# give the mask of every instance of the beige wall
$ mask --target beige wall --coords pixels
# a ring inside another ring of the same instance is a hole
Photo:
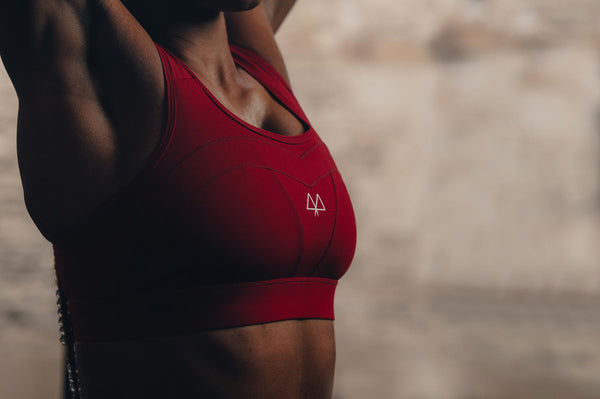
[[[373,0],[365,2],[301,0],[279,35],[295,90],[309,117],[334,154],[354,201],[360,238],[353,266],[341,282],[336,300],[338,352],[335,398],[496,399],[578,399],[600,397],[600,217],[600,4],[596,1],[494,0]],[[0,398],[47,398],[58,389],[58,354],[51,251],[24,214],[14,152],[16,100],[5,75],[0,77]]]

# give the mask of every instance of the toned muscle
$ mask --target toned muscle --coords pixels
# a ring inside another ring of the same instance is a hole
[[[331,399],[335,359],[335,348],[333,322],[326,320],[290,320],[282,322],[191,334],[183,336],[121,343],[77,343],[77,350],[81,376],[88,390],[83,397],[87,399],[114,398],[130,398],[161,399],[185,397],[235,399],[257,398],[264,399]]]
[[[49,234],[75,223],[134,175],[157,142],[161,131],[164,90],[161,65],[151,40],[119,1],[84,0],[67,1],[4,0],[1,7],[8,8],[2,20],[1,55],[19,96],[19,112],[17,136],[19,164],[27,207],[41,232]]]

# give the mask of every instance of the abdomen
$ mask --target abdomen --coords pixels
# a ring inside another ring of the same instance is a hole
[[[158,399],[192,397],[204,398],[307,399],[331,399],[335,362],[335,344],[333,322],[328,320],[293,320],[190,334],[182,336],[136,341],[103,343],[76,343],[83,399],[107,398]]]

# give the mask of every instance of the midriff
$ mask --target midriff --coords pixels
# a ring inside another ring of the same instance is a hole
[[[126,398],[131,399],[209,398],[238,399],[331,399],[335,364],[335,340],[333,320],[308,319],[303,320],[289,320],[168,337],[129,341],[98,343],[76,342],[75,346],[82,389],[82,399]]]

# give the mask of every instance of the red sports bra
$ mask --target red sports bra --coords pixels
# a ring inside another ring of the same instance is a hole
[[[327,148],[310,125],[289,87],[273,67],[257,55],[239,47],[230,47],[235,62],[258,81],[283,105],[309,128],[299,136],[284,136],[255,127],[238,118],[220,103],[185,65],[171,53],[157,45],[162,61],[167,86],[168,122],[162,141],[143,172],[89,216],[85,223],[53,240],[58,283],[67,300],[75,341],[110,341],[156,337],[291,319],[313,318],[334,319],[333,298],[338,279],[346,272],[354,255],[356,236],[354,213],[345,185]]]

